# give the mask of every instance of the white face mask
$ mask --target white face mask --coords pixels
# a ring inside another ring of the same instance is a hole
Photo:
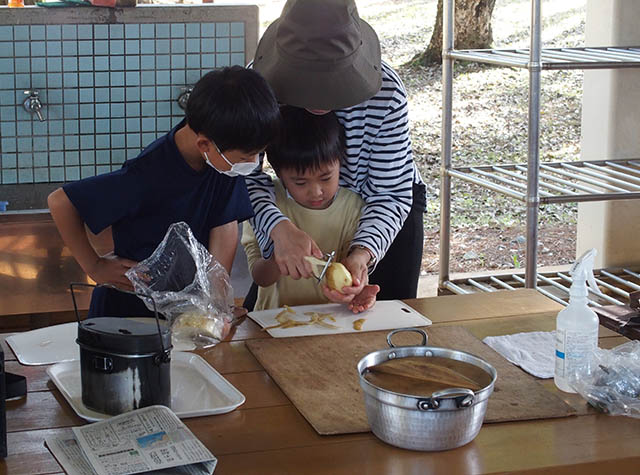
[[[216,168],[210,161],[207,152],[204,152],[204,155],[206,163],[220,173],[231,177],[244,176],[250,175],[254,171],[258,165],[258,162],[242,162],[234,163],[230,162],[218,148],[216,144],[216,148],[221,157],[231,166],[231,169],[223,171]]]

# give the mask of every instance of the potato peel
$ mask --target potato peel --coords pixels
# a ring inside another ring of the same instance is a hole
[[[332,329],[336,329],[340,327],[330,324],[323,321],[329,314],[323,314],[315,312],[309,312],[304,314],[310,316],[309,324],[315,324],[322,327]]]
[[[294,310],[287,306],[285,306],[283,310],[276,315],[275,319],[279,324],[263,328],[262,331],[279,328],[286,329],[300,326],[315,325],[330,329],[338,329],[339,327],[325,322],[324,320],[328,319],[335,322],[335,317],[330,313],[307,312],[303,315],[310,317],[308,321],[300,321],[289,318],[288,313],[296,313]]]

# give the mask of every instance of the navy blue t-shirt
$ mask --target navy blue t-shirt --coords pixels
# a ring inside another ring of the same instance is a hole
[[[179,152],[175,142],[175,132],[185,125],[184,120],[167,134],[151,144],[135,158],[127,161],[120,170],[67,184],[62,187],[90,230],[96,234],[112,225],[115,255],[139,262],[150,256],[164,237],[170,225],[183,220],[188,224],[197,240],[208,249],[210,229],[236,220],[240,222],[251,217],[253,212],[243,177],[232,178],[220,173],[207,165],[201,172],[192,169]],[[100,287],[93,292],[89,316],[135,316],[152,315],[138,297]]]

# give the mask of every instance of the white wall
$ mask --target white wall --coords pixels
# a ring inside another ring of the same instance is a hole
[[[588,160],[640,158],[640,69],[628,69],[585,71],[582,119],[581,159]],[[608,202],[580,203],[578,208],[577,255],[592,247],[598,248],[597,267],[607,267],[640,264],[640,199]],[[640,45],[640,2],[636,0],[587,0],[586,46],[621,46]]]

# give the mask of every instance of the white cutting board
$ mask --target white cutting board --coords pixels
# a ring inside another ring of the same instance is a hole
[[[46,365],[71,361],[80,359],[79,345],[76,343],[78,322],[71,322],[63,324],[55,325],[12,335],[5,339],[15,354],[19,362],[24,365]],[[173,351],[190,351],[196,349],[196,345],[190,341],[172,338]]]
[[[339,328],[331,329],[316,325],[310,325],[287,328],[277,328],[266,330],[273,337],[285,337],[319,335],[365,331],[392,329],[406,327],[427,326],[433,324],[429,319],[399,300],[390,300],[388,301],[377,301],[373,308],[355,315],[343,304],[321,304],[290,307],[296,314],[287,313],[288,317],[293,320],[307,321],[311,318],[304,313],[307,312],[329,313],[335,318],[335,322],[328,319],[323,321]],[[249,312],[249,316],[263,328],[279,324],[275,318],[284,308]],[[353,322],[359,319],[365,319],[361,330],[353,329]]]
[[[26,365],[44,365],[75,360],[79,359],[79,348],[75,341],[77,336],[78,322],[72,322],[68,323],[55,325],[21,333],[15,334],[6,338],[7,342],[15,354],[20,363]]]

